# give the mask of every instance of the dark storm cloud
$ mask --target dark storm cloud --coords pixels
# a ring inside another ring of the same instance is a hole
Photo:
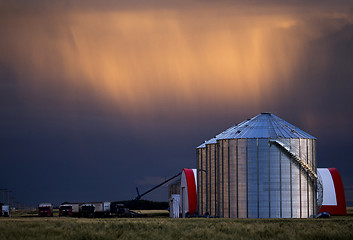
[[[313,42],[305,55],[307,65],[303,66],[298,73],[296,83],[292,88],[293,93],[288,104],[291,109],[300,109],[299,116],[299,121],[318,138],[318,165],[321,167],[337,167],[341,173],[344,183],[350,186],[353,181],[350,171],[353,167],[349,152],[353,145],[352,139],[353,133],[353,129],[350,121],[353,117],[353,109],[350,103],[353,103],[353,96],[352,92],[353,88],[353,23],[352,18],[349,19],[333,20],[333,23],[328,21],[320,22],[318,27],[334,24],[340,27],[332,31],[327,32]],[[323,56],[324,51],[327,55]]]
[[[265,6],[257,0],[246,4],[229,1],[215,2],[151,1],[91,1],[59,2],[37,1],[0,1],[0,30],[4,34],[0,41],[0,119],[1,169],[9,169],[0,175],[0,187],[12,188],[17,200],[34,204],[43,201],[51,201],[57,204],[64,201],[120,200],[136,196],[135,187],[139,186],[142,192],[166,177],[171,176],[184,167],[195,167],[195,147],[229,127],[261,112],[270,111],[318,138],[318,167],[337,167],[341,173],[345,186],[352,186],[350,150],[353,146],[351,122],[353,111],[349,104],[352,100],[353,33],[352,6],[350,2],[325,1],[319,4],[303,1],[290,4],[274,1]],[[119,73],[116,69],[119,64],[123,64],[124,76],[129,80],[117,86],[110,80]],[[165,189],[150,198],[166,201]],[[238,64],[242,66],[235,72],[232,67]],[[348,200],[352,201],[351,193],[347,193]],[[119,31],[126,35],[114,35]]]

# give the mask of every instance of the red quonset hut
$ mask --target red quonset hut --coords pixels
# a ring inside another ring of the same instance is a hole
[[[197,170],[195,169],[190,169],[184,168],[182,172],[181,179],[180,197],[181,201],[180,204],[181,204],[180,208],[182,213],[183,218],[187,212],[189,215],[194,215],[197,207]]]
[[[324,212],[328,212],[332,215],[347,215],[345,196],[343,184],[340,174],[336,168],[318,168],[317,170],[322,182],[323,188],[323,200],[321,208],[319,213]]]

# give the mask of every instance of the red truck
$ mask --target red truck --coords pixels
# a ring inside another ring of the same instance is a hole
[[[53,215],[53,205],[50,203],[40,203],[38,206],[38,216],[43,217],[52,217]]]

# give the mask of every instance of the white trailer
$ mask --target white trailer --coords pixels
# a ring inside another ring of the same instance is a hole
[[[91,203],[95,206],[95,216],[98,217],[102,217],[109,216],[110,212],[110,202],[93,202],[95,203]]]
[[[94,202],[96,203],[92,203],[95,207],[95,212],[98,213],[103,213],[104,211],[104,207],[102,202]]]
[[[72,216],[77,217],[79,216],[80,212],[80,204],[78,203],[71,203],[72,209]]]
[[[110,208],[111,202],[103,202],[103,206],[104,216],[109,216],[110,214]]]

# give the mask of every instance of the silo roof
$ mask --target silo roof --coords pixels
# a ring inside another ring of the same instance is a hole
[[[206,143],[205,145],[206,140],[205,142],[200,145],[195,149],[205,148],[206,147]]]
[[[196,149],[205,148],[207,144],[216,144],[218,139],[219,139],[219,137],[232,131],[236,128],[242,126],[251,119],[247,119],[249,120],[243,121],[243,122],[233,126],[222,132],[213,138],[210,139],[206,141],[196,148]]]
[[[204,142],[204,143],[197,147],[197,149],[201,148],[205,148],[206,146],[206,144],[216,144],[217,142],[217,138],[215,137],[213,138],[208,140]]]
[[[295,138],[316,139],[316,138],[296,127],[287,122],[271,113],[262,113],[258,115],[241,123],[230,128],[220,134],[216,136],[217,140],[224,139],[249,138],[274,138],[272,139],[281,138]]]

